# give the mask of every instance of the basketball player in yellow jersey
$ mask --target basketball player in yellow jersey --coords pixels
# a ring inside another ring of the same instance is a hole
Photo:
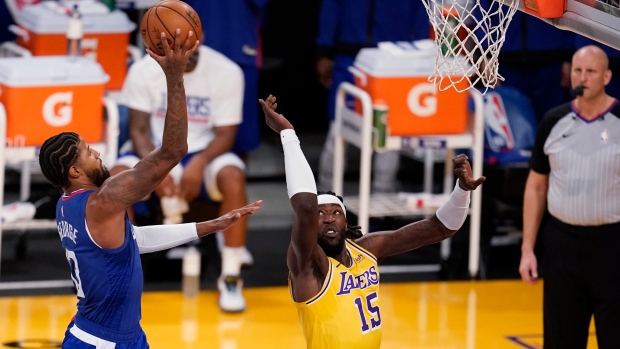
[[[454,173],[459,178],[448,202],[442,205],[432,217],[407,225],[397,230],[362,235],[358,227],[347,225],[346,210],[341,198],[330,192],[318,195],[312,171],[302,151],[293,127],[285,117],[275,111],[277,107],[276,98],[271,95],[265,100],[259,100],[265,114],[267,125],[280,135],[284,152],[288,195],[295,213],[295,218],[287,258],[289,273],[289,289],[297,307],[300,320],[308,348],[335,349],[360,349],[380,347],[382,322],[379,292],[379,271],[376,260],[389,256],[409,251],[451,237],[462,225],[468,213],[471,190],[476,189],[486,178],[473,179],[470,165],[465,154],[458,155],[453,159]]]

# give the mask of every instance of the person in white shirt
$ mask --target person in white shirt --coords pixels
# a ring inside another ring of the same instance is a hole
[[[154,192],[160,199],[165,223],[173,224],[182,222],[182,214],[188,211],[187,203],[199,197],[220,205],[220,212],[228,212],[232,209],[246,205],[245,176],[245,164],[231,149],[236,136],[237,126],[242,120],[244,81],[242,70],[236,64],[217,51],[205,46],[200,46],[198,51],[191,57],[184,74],[188,120],[188,155],[171,171]],[[129,108],[130,121],[129,126],[130,140],[121,146],[119,161],[111,170],[112,175],[131,168],[143,157],[161,144],[164,137],[163,127],[167,108],[166,83],[165,76],[154,59],[147,55],[130,66],[121,94],[121,104]],[[249,254],[245,248],[247,221],[245,217],[225,235],[222,250],[222,270],[218,283],[220,308],[226,312],[239,312],[245,310],[246,304],[241,292],[242,282],[240,275],[242,260]]]

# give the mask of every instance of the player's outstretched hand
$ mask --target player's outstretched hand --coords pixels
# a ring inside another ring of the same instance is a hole
[[[464,190],[468,190],[470,191],[475,189],[486,180],[486,176],[481,176],[480,178],[476,179],[473,178],[473,172],[467,156],[464,154],[459,154],[452,159],[453,164],[454,168],[454,173],[459,179],[459,186]]]
[[[218,231],[222,231],[230,227],[242,217],[248,215],[252,215],[261,208],[262,202],[264,201],[260,200],[229,212],[214,220],[213,221]]]
[[[160,64],[166,75],[173,74],[183,74],[190,57],[197,51],[200,43],[197,39],[194,45],[190,45],[190,39],[196,34],[192,31],[189,31],[188,36],[185,43],[181,44],[180,34],[182,30],[176,29],[174,40],[172,47],[169,43],[165,32],[161,32],[161,40],[165,54],[162,56],[155,54],[154,52],[147,48],[148,54]]]
[[[273,130],[277,133],[280,134],[281,131],[285,129],[294,129],[292,125],[283,115],[278,113],[275,111],[277,107],[276,97],[272,95],[269,95],[266,100],[259,99],[259,103],[261,104],[266,120],[266,124]]]

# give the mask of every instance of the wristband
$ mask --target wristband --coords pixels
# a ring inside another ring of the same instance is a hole
[[[459,187],[458,178],[454,189],[450,196],[448,201],[440,206],[435,215],[449,230],[458,230],[464,222],[468,214],[470,201],[470,191],[466,191]]]

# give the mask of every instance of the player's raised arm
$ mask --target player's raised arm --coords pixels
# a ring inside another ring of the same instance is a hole
[[[468,214],[470,201],[470,191],[475,189],[487,178],[483,176],[477,179],[473,178],[471,166],[466,155],[460,154],[453,158],[454,173],[458,178],[457,183],[447,202],[442,205],[431,218],[409,224],[394,231],[378,232],[366,235],[358,241],[360,245],[366,248],[379,259],[388,256],[406,252],[423,246],[441,241],[452,236],[460,229]]]
[[[177,30],[173,45],[169,46],[164,33],[162,33],[162,42],[165,52],[165,56],[159,56],[147,49],[150,56],[158,62],[165,74],[167,83],[167,110],[165,121],[163,138],[161,147],[154,150],[145,157],[132,169],[111,177],[109,181],[101,187],[96,196],[91,199],[105,201],[107,207],[112,211],[122,211],[128,206],[152,192],[168,173],[187,153],[187,137],[188,133],[186,99],[183,76],[189,57],[198,49],[198,41],[190,48],[191,31],[185,43],[180,43],[180,30]]]
[[[282,115],[274,111],[277,107],[276,98],[271,95],[265,100],[259,100],[265,114],[267,125],[280,135],[284,152],[287,189],[291,204],[295,213],[295,219],[292,232],[291,241],[287,256],[287,264],[294,280],[299,277],[303,278],[307,276],[313,279],[313,263],[318,261],[323,270],[327,268],[327,259],[317,243],[318,231],[318,210],[316,185],[312,171],[300,147],[300,143],[290,122]],[[304,287],[298,283],[294,291]]]

